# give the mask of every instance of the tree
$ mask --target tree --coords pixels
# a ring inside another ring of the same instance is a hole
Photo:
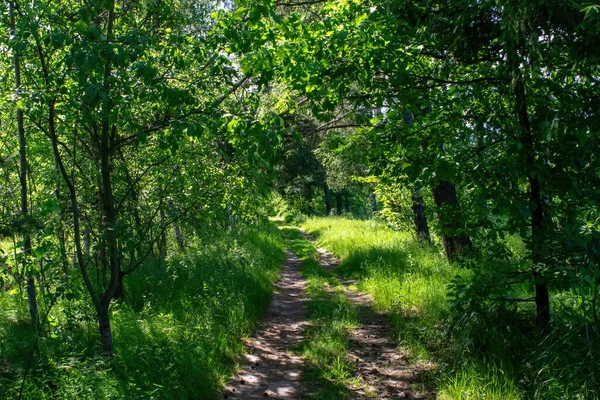
[[[16,111],[18,136],[19,138],[20,170],[19,176],[21,189],[20,193],[21,213],[24,223],[29,218],[28,203],[27,174],[28,167],[27,162],[27,153],[25,132],[24,125],[24,113],[18,102]],[[31,253],[31,240],[29,232],[25,230],[23,234],[23,252],[22,257],[24,270],[26,271],[27,281],[27,294],[29,301],[29,309],[31,317],[31,325],[37,329],[39,321],[38,309],[36,295],[35,279],[33,271],[33,266],[30,259]],[[18,49],[13,49],[13,57],[16,93],[18,99],[21,94],[21,78],[20,57]],[[11,35],[15,36],[16,34],[14,11],[14,2],[9,2],[11,29]]]
[[[594,134],[599,119],[595,107],[598,91],[598,53],[591,44],[600,34],[592,18],[599,10],[583,2],[505,2],[406,2],[388,1],[313,4],[310,15],[276,8],[261,21],[267,40],[259,41],[263,50],[240,51],[255,63],[254,73],[267,78],[274,76],[272,65],[277,64],[276,79],[288,84],[290,94],[304,99],[288,103],[293,110],[299,103],[325,124],[337,125],[336,108],[350,110],[343,118],[364,138],[361,150],[409,184],[419,182],[433,190],[449,259],[471,243],[465,232],[476,233],[483,242],[493,235],[519,234],[528,247],[528,269],[504,271],[484,270],[481,277],[509,291],[515,274],[533,282],[534,298],[516,301],[535,301],[537,325],[544,331],[550,322],[549,288],[563,286],[557,276],[570,275],[564,230],[590,223],[591,214],[574,217],[573,204],[596,204],[596,197],[582,188],[597,178],[592,172],[597,160],[587,152],[599,144]],[[468,205],[458,207],[459,187],[469,191]],[[410,125],[403,122],[407,112],[417,116]],[[423,207],[415,190],[416,215]],[[577,234],[577,241],[585,247],[589,239]],[[569,142],[569,149],[557,150]],[[500,297],[511,297],[505,291]]]

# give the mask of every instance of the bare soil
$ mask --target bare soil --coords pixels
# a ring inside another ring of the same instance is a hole
[[[302,341],[304,331],[307,324],[306,317],[306,312],[303,302],[306,283],[300,273],[302,265],[294,252],[288,250],[283,270],[276,285],[276,289],[269,307],[254,336],[246,341],[245,364],[227,386],[223,398],[228,399],[263,399],[267,398],[286,399],[299,399],[301,395],[301,375],[304,365],[304,360],[290,351]]]

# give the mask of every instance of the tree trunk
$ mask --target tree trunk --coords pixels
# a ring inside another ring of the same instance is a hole
[[[101,338],[101,342],[103,353],[108,356],[113,356],[113,349],[112,336],[109,313],[109,303],[101,301],[96,308],[99,325],[99,331]]]
[[[57,171],[55,179],[55,184],[56,190],[55,195],[61,206],[58,225],[59,226],[57,236],[59,243],[59,248],[64,277],[68,277],[69,270],[69,266],[67,252],[67,245],[64,224],[64,207],[66,207],[66,203],[63,197],[61,188],[59,171],[58,162],[54,156],[54,163],[55,171]]]
[[[132,210],[135,224],[134,229],[134,237],[140,237],[144,234],[140,214],[139,216],[138,192],[136,188],[136,183],[132,177],[129,171],[125,157],[121,151],[119,151],[119,155],[122,161],[123,165],[123,169],[125,176],[126,181],[128,186],[131,193],[131,200],[133,204],[133,208]],[[131,258],[136,259],[139,253],[137,247],[132,249]]]
[[[20,163],[20,197],[21,213],[24,220],[28,218],[28,203],[27,172],[26,141],[24,127],[24,115],[22,109],[17,108],[17,125],[19,141]],[[35,279],[33,273],[33,263],[30,263],[29,258],[31,254],[31,240],[28,232],[23,232],[23,263],[27,277],[27,293],[32,327],[37,328],[39,324],[39,315],[36,296]],[[21,82],[19,52],[13,49],[14,72],[17,95],[19,98],[21,90]],[[12,1],[9,4],[11,32],[11,36],[16,36],[14,9],[14,5]]]
[[[91,233],[89,227],[86,226],[84,233],[84,244],[83,248],[84,254],[88,257],[90,256],[91,246]]]
[[[333,207],[332,202],[331,195],[331,191],[326,183],[325,182],[323,187],[324,193],[324,198],[326,211],[326,215],[329,216]]]
[[[336,192],[335,196],[336,198],[336,211],[338,216],[341,216],[343,211],[343,196],[341,192]]]
[[[32,273],[28,271],[27,280],[27,288],[26,290],[28,298],[29,305],[29,309],[31,320],[31,324],[36,330],[39,325],[39,313],[37,304],[35,279]],[[29,253],[31,249],[29,246]],[[26,247],[27,243],[23,246]],[[28,267],[32,269],[32,266]]]
[[[113,352],[111,331],[108,310],[111,301],[118,290],[122,290],[122,275],[119,250],[118,246],[117,215],[111,177],[112,163],[112,144],[117,132],[115,122],[110,119],[112,105],[110,100],[110,78],[112,74],[112,59],[108,57],[105,67],[103,84],[106,98],[103,103],[101,113],[101,131],[100,142],[97,148],[100,154],[102,185],[99,189],[102,193],[102,200],[101,204],[104,234],[106,238],[106,244],[107,256],[110,269],[110,276],[109,281],[97,307],[102,347],[105,355],[112,356]],[[109,2],[107,29],[106,36],[108,40],[112,39],[113,31],[115,0]]]
[[[421,191],[420,186],[416,186],[412,198],[412,206],[416,231],[418,240],[422,244],[429,243],[431,242],[427,219],[424,213],[424,204],[423,199],[421,195]]]
[[[173,231],[179,248],[182,252],[185,248],[185,245],[184,236],[177,222],[173,222]],[[234,224],[234,228],[235,230],[235,226]],[[232,217],[235,218],[235,216]]]
[[[544,242],[544,203],[542,199],[540,181],[534,176],[535,164],[535,157],[534,140],[530,124],[527,108],[525,89],[522,75],[519,71],[515,80],[515,84],[514,88],[516,112],[521,128],[521,136],[520,141],[525,150],[526,160],[526,167],[528,171],[529,195],[529,201],[532,213],[531,224],[532,273],[535,285],[536,323],[541,330],[545,330],[549,327],[550,321],[550,307],[549,292],[543,277],[538,274],[537,265],[543,264],[544,260],[543,248]]]
[[[472,243],[470,237],[464,233],[456,233],[459,227],[458,220],[458,215],[460,211],[460,207],[456,192],[455,185],[448,181],[441,180],[438,184],[432,191],[433,196],[439,217],[442,233],[443,243],[447,257],[450,261],[455,260],[457,256],[463,253],[463,251],[472,247]]]
[[[345,204],[345,210],[347,214],[350,214],[351,212],[351,207],[352,203],[351,194],[346,190],[344,194]]]
[[[372,194],[371,192],[370,197],[372,208],[372,210],[374,213],[378,211],[378,207],[377,203],[376,196],[373,192]]]
[[[118,277],[117,281],[117,286],[114,293],[114,299],[120,301],[124,300],[125,296],[125,293],[123,283],[124,274],[120,271]]]
[[[431,240],[427,220],[424,211],[424,202],[421,193],[421,188],[419,185],[415,185],[414,191],[412,197],[412,202],[413,218],[415,225],[418,242],[422,244],[428,244]],[[414,121],[414,116],[412,112],[406,112],[404,115],[404,124],[411,125]],[[427,144],[426,140],[421,146],[421,151],[425,151]]]

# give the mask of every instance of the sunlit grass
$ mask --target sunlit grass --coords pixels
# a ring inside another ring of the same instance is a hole
[[[243,351],[243,338],[249,334],[270,300],[272,285],[280,270],[284,255],[280,232],[272,225],[250,230],[239,229],[237,236],[228,232],[195,242],[183,253],[173,253],[166,264],[149,262],[125,280],[126,301],[111,306],[115,358],[110,361],[98,355],[98,338],[96,324],[85,293],[76,291],[74,299],[61,298],[51,312],[52,322],[47,324],[26,383],[23,398],[29,399],[72,398],[101,399],[213,399],[217,398],[223,384],[235,370],[237,356]],[[27,323],[28,317],[24,299],[2,292],[0,296],[0,376],[1,398],[12,399],[17,398],[20,382],[35,335]]]
[[[318,237],[318,243],[343,259],[339,269],[341,273],[358,280],[358,289],[372,294],[377,308],[389,314],[391,322],[396,326],[400,342],[410,347],[414,356],[428,357],[426,348],[420,344],[424,336],[437,336],[436,325],[448,315],[449,307],[446,300],[447,285],[458,271],[456,267],[449,264],[437,247],[429,246],[420,246],[409,233],[392,231],[384,223],[374,220],[366,221],[337,218],[310,218],[303,225],[308,232]]]
[[[368,221],[339,218],[310,218],[301,225],[311,234],[317,237],[317,242],[343,259],[338,271],[356,280],[358,289],[372,294],[377,307],[388,315],[400,343],[415,361],[435,365],[430,379],[441,399],[522,399],[531,397],[535,393],[530,382],[523,381],[523,372],[507,352],[507,347],[510,343],[514,348],[525,348],[527,341],[514,327],[512,332],[502,328],[502,320],[495,321],[492,312],[488,321],[475,316],[464,316],[458,319],[451,308],[447,297],[449,285],[454,277],[461,275],[468,279],[471,273],[458,265],[447,263],[439,244],[420,246],[409,233],[393,231],[382,222],[372,220]],[[510,243],[515,252],[521,251],[521,244],[515,240]],[[514,335],[513,342],[508,342],[510,335]],[[538,394],[536,398],[545,398]]]

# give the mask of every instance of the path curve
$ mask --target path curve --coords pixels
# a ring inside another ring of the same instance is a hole
[[[364,384],[347,388],[353,393],[351,399],[434,399],[436,394],[424,384],[424,374],[429,370],[428,366],[409,363],[407,354],[391,339],[392,333],[385,316],[377,313],[373,310],[373,299],[371,295],[354,291],[349,288],[357,282],[338,277],[344,288],[344,294],[357,310],[359,327],[350,333],[349,351],[347,356],[355,365],[355,374]],[[317,246],[314,238],[300,227],[300,232],[317,247],[320,265],[325,268],[334,271],[341,261],[330,252]]]
[[[299,345],[303,338],[304,331],[307,324],[306,315],[306,310],[303,304],[306,282],[301,275],[302,263],[293,251],[287,250],[283,271],[275,285],[276,289],[267,311],[263,317],[255,334],[246,341],[245,363],[243,367],[225,388],[224,399],[261,399],[270,398],[291,400],[300,398],[302,394],[301,374],[304,368],[304,362],[302,358],[291,353],[291,349]]]

